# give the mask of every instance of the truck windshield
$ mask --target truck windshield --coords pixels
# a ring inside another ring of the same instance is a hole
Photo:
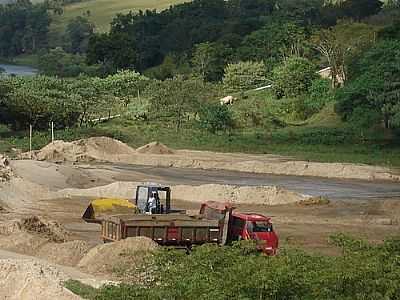
[[[248,230],[254,232],[271,232],[273,231],[273,227],[271,223],[265,222],[259,222],[253,221],[255,222],[249,222],[248,226]]]

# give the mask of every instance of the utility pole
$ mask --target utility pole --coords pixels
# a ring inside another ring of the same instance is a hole
[[[29,136],[29,140],[30,154],[30,158],[32,161],[32,125],[30,124]]]
[[[52,120],[51,125],[51,135],[52,143],[54,143],[54,123]]]

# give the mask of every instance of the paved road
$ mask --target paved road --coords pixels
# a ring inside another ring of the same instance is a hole
[[[214,183],[218,184],[259,186],[260,185],[274,185],[305,194],[316,196],[322,195],[334,199],[355,199],[378,198],[391,198],[400,197],[400,183],[380,181],[342,180],[312,177],[292,176],[286,176],[229,171],[192,169],[186,168],[171,168],[135,165],[123,164],[96,164],[95,167],[107,169],[124,174],[128,174],[133,171],[136,174],[143,174],[143,181],[147,181],[152,178],[157,177],[161,179],[162,183],[169,184],[189,184],[196,185]]]

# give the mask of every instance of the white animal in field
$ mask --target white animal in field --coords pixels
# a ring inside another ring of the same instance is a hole
[[[235,101],[238,99],[232,96],[227,96],[225,97],[220,99],[220,104],[223,105],[232,105],[234,101]]]

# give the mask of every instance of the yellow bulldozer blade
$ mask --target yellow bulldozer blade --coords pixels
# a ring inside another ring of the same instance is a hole
[[[101,199],[96,199],[91,202],[85,211],[82,217],[86,222],[91,223],[101,223],[103,219],[113,215],[122,214],[136,214],[139,212],[137,207],[132,203],[128,200],[124,199],[112,198],[99,198]]]

